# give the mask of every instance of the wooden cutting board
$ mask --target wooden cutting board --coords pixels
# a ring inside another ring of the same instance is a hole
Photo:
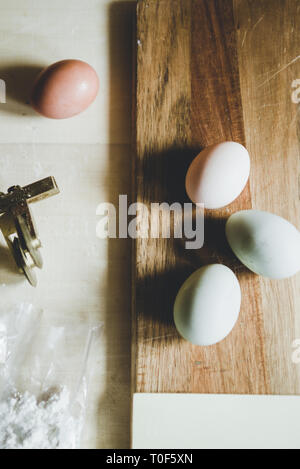
[[[134,392],[300,394],[300,365],[292,362],[292,342],[300,336],[300,276],[282,281],[273,281],[260,278],[243,267],[231,252],[225,240],[224,225],[229,215],[239,210],[253,208],[271,211],[288,219],[299,228],[299,136],[297,132],[297,94],[291,85],[300,75],[299,45],[300,41],[300,10],[297,0],[281,2],[270,0],[251,2],[244,0],[139,0],[137,11],[137,59],[135,115],[136,135],[135,198],[149,208],[152,202],[187,202],[184,186],[185,173],[190,162],[203,147],[226,140],[233,140],[244,144],[249,150],[252,163],[251,180],[241,196],[231,205],[221,210],[205,212],[205,244],[201,250],[186,250],[183,240],[140,238],[135,241],[133,265],[133,343],[132,366]],[[172,311],[176,293],[185,279],[199,267],[213,262],[223,263],[234,270],[240,280],[243,298],[239,322],[229,336],[220,344],[209,347],[193,346],[179,337],[174,326]],[[145,210],[139,213],[140,227],[150,231]]]

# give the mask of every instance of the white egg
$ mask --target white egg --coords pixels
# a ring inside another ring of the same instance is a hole
[[[233,272],[226,266],[219,264],[213,264],[201,268],[196,271],[184,282],[177,295],[174,306],[174,319],[176,327],[181,336],[190,342],[197,345],[206,346],[215,344],[221,341],[230,333],[237,321],[239,314],[241,302],[241,289],[237,278]]]
[[[290,222],[278,216],[268,212],[253,210],[247,210],[238,212],[230,216],[226,225],[226,237],[234,253],[244,265],[257,274],[270,278],[278,279],[287,278],[297,273],[300,269],[300,233]]]
[[[195,203],[203,203],[206,209],[217,209],[226,206],[235,200],[241,193],[245,187],[249,177],[250,169],[250,160],[248,152],[245,147],[238,143],[234,142],[224,142],[219,144],[210,146],[203,150],[192,162],[188,170],[186,177],[186,191],[191,200]]]

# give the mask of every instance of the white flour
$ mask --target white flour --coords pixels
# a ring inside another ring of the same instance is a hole
[[[78,441],[78,430],[80,426],[78,419],[71,416],[70,411],[70,398],[68,389],[64,388],[59,392],[53,393],[43,400],[38,402],[35,396],[28,393],[21,395],[9,396],[0,402],[0,449],[75,449]]]

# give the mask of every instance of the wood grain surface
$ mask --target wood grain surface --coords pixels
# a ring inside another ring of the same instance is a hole
[[[238,33],[238,48],[243,106],[247,145],[252,161],[252,171],[250,183],[253,203],[256,208],[273,212],[287,219],[300,229],[300,206],[299,187],[300,161],[299,157],[300,141],[299,125],[300,121],[299,106],[291,96],[295,90],[292,86],[293,82],[300,78],[300,58],[299,54],[300,34],[300,5],[298,0],[290,0],[279,2],[268,0],[257,2],[239,0],[235,2],[235,14]],[[278,281],[259,278],[262,297],[262,310],[264,322],[266,361],[270,379],[270,392],[276,394],[300,394],[300,365],[291,361],[293,340],[300,338],[300,274],[291,279]]]
[[[201,250],[186,250],[182,239],[140,238],[135,241],[133,292],[133,392],[274,393],[296,393],[300,391],[298,367],[291,360],[291,345],[300,329],[296,327],[299,316],[299,276],[283,282],[262,280],[243,267],[231,252],[225,240],[224,225],[229,215],[239,210],[255,207],[278,213],[299,224],[298,167],[297,106],[291,101],[291,70],[296,71],[299,12],[296,0],[282,2],[263,0],[259,3],[245,0],[139,0],[137,15],[136,147],[135,198],[149,208],[152,202],[187,202],[184,186],[185,173],[190,162],[203,147],[226,140],[238,141],[250,149],[252,164],[251,181],[238,199],[225,209],[205,212],[205,244]],[[224,263],[233,269],[240,280],[243,298],[239,322],[229,336],[220,344],[210,347],[193,346],[180,338],[173,324],[172,309],[177,291],[188,275],[203,265],[215,262]],[[147,215],[141,211],[139,225],[150,232]]]

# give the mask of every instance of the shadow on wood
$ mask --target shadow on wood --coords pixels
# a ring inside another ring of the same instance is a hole
[[[191,202],[186,193],[185,188],[185,178],[189,165],[202,149],[199,147],[178,147],[174,146],[164,151],[156,153],[149,153],[144,155],[142,160],[136,163],[142,165],[142,168],[137,168],[137,174],[143,174],[144,176],[142,183],[144,189],[143,196],[144,196],[143,203],[159,203],[166,202],[170,204],[175,202],[184,203]]]

